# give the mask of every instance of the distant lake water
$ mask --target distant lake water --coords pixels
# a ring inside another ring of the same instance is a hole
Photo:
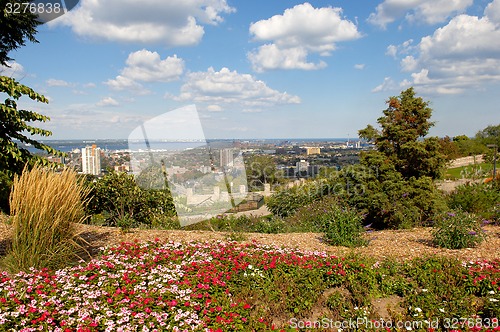
[[[138,142],[138,144],[133,144],[129,147],[128,139],[89,140],[44,140],[40,142],[50,146],[57,150],[64,152],[70,152],[76,149],[80,149],[93,144],[102,149],[112,151],[134,149],[142,148],[146,146],[144,142]],[[290,138],[288,139],[240,139],[234,140],[230,139],[222,140],[207,140],[210,144],[217,142],[222,142],[226,144],[230,144],[235,141],[242,142],[248,142],[262,144],[278,144],[286,143],[287,145],[292,144],[299,144],[329,142],[333,142],[337,143],[342,142],[346,142],[348,138],[319,138],[315,139],[311,138]],[[166,150],[184,150],[188,148],[195,148],[204,144],[201,142],[167,142],[153,141],[149,143],[151,149]],[[26,148],[31,152],[41,152],[31,146],[29,146],[19,143],[18,144],[22,147]]]

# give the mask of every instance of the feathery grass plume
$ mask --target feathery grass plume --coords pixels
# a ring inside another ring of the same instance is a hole
[[[85,187],[83,183],[77,180],[77,174],[72,170],[66,169],[60,173],[56,173],[52,170],[37,165],[30,170],[25,168],[21,176],[16,176],[14,180],[10,200],[11,219],[13,227],[12,242],[3,264],[7,269],[12,271],[27,270],[31,267],[40,268],[60,268],[77,257],[77,253],[83,249],[78,242],[79,238],[75,228],[75,223],[81,223],[85,220],[84,206],[89,192]]]

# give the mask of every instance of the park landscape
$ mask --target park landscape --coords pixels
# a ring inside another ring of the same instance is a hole
[[[370,125],[359,131],[359,137],[374,147],[360,154],[358,164],[329,172],[297,187],[277,186],[274,194],[266,199],[267,215],[224,214],[181,228],[169,190],[145,190],[140,188],[131,174],[111,172],[99,179],[90,179],[69,169],[59,170],[44,157],[19,148],[17,142],[28,143],[54,156],[62,153],[34,139],[33,135],[50,136],[51,132],[36,127],[34,123],[50,119],[36,112],[18,109],[17,102],[22,96],[46,104],[47,98],[10,77],[1,76],[0,91],[8,97],[1,105],[1,123],[5,132],[0,143],[0,205],[3,211],[0,226],[0,330],[5,331],[274,331],[318,330],[333,331],[500,331],[500,228],[500,177],[493,171],[500,139],[500,125],[490,125],[474,136],[428,137],[429,129],[433,126],[430,102],[422,99],[412,87],[388,99],[376,126]],[[9,26],[11,42],[3,46],[1,65],[7,65],[8,52],[34,40],[37,23],[29,14],[26,20]],[[454,169],[448,167],[455,158],[481,155],[486,163]],[[460,184],[447,191],[439,190],[442,181],[461,179]]]
[[[151,191],[139,188],[130,174],[112,172],[97,181],[90,181],[69,169],[55,172],[37,156],[29,157],[23,170],[10,184],[9,214],[2,217],[2,277],[0,285],[0,323],[6,330],[25,331],[43,330],[62,331],[186,331],[347,330],[490,331],[499,330],[500,299],[499,220],[499,181],[488,173],[464,172],[472,177],[446,194],[437,187],[453,151],[482,149],[486,160],[496,157],[486,147],[488,142],[498,142],[498,126],[487,127],[472,139],[426,138],[432,111],[424,100],[409,89],[388,100],[388,107],[379,121],[380,131],[370,126],[360,131],[360,136],[374,143],[374,149],[361,153],[360,163],[293,187],[283,187],[265,200],[269,215],[260,216],[225,214],[181,229],[168,190]]]

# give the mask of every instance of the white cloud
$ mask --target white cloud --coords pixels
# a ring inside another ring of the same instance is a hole
[[[181,88],[181,92],[179,96],[166,96],[182,102],[188,101],[205,104],[209,104],[213,112],[216,106],[233,105],[242,106],[247,109],[256,107],[280,105],[281,104],[296,104],[300,103],[300,98],[296,96],[274,90],[267,86],[263,81],[257,80],[251,75],[247,74],[241,74],[236,71],[231,71],[227,68],[223,68],[219,71],[215,71],[212,67],[205,72],[195,72],[187,74],[186,78],[186,82]]]
[[[486,8],[484,14],[491,22],[496,22],[494,23],[500,24],[500,0],[493,0]]]
[[[414,71],[417,67],[417,62],[413,56],[406,56],[405,58],[401,60],[401,67],[403,71],[408,72]]]
[[[211,112],[219,112],[223,111],[223,108],[221,106],[217,105],[208,105],[206,109]]]
[[[385,54],[394,58],[398,57],[397,56],[398,51],[397,46],[391,44],[391,45],[388,46]]]
[[[107,85],[111,88],[111,89],[120,91],[124,90],[128,90],[134,93],[141,95],[143,95],[151,93],[150,91],[145,88],[140,84],[129,78],[121,75],[118,75],[115,79],[111,79],[103,83]]]
[[[53,79],[48,79],[46,82],[48,86],[53,87],[65,87],[72,86],[72,84],[63,80]]]
[[[398,87],[397,86],[393,79],[390,77],[385,77],[383,82],[372,90],[373,93],[382,92],[392,90],[393,90]]]
[[[312,52],[321,56],[329,56],[337,47],[337,43],[356,39],[362,37],[354,23],[341,17],[342,9],[329,7],[315,8],[307,2],[284,11],[283,15],[276,15],[266,20],[262,20],[252,24],[249,29],[254,41],[268,43],[249,53],[248,57],[256,71],[262,71],[276,69],[294,69],[311,70],[323,68],[327,65],[322,61],[316,63],[308,62],[307,58]]]
[[[126,66],[121,73],[124,76],[134,80],[149,82],[167,82],[179,79],[183,72],[184,68],[184,63],[183,59],[179,58],[175,55],[162,60],[157,52],[152,52],[144,49],[130,54],[129,55],[126,61]]]
[[[131,90],[135,91],[139,94],[144,94],[148,92],[138,81],[145,82],[167,82],[179,79],[184,70],[184,60],[175,55],[162,60],[160,56],[157,52],[152,52],[144,49],[136,52],[130,53],[126,61],[126,66],[121,70],[121,74],[114,79],[107,80],[106,84],[115,90]]]
[[[147,120],[149,116],[145,114],[140,114],[137,112],[127,112],[120,108],[97,108],[97,104],[73,104],[58,108],[50,108],[42,112],[52,119],[43,126],[48,129],[68,137],[91,137],[95,139],[120,138],[126,137],[135,127]]]
[[[422,38],[420,42],[416,47],[413,55],[405,57],[400,63],[403,70],[412,72],[412,79],[411,84],[418,86],[420,91],[431,93],[438,93],[447,94],[460,93],[469,89],[479,88],[484,84],[495,82],[500,82],[500,39],[500,24],[491,21],[489,16],[480,17],[465,15],[459,15],[451,20],[448,24],[438,29],[431,35]],[[497,0],[485,9],[485,15],[493,15]]]
[[[26,74],[22,65],[14,61],[10,61],[6,63],[9,67],[2,65],[0,65],[0,75],[14,78],[15,79],[19,79],[25,76]]]
[[[248,54],[248,58],[251,62],[255,71],[260,72],[272,69],[291,69],[314,70],[323,68],[327,66],[325,62],[321,61],[317,63],[307,62],[308,51],[303,47],[297,47],[286,49],[281,49],[275,44],[267,44],[260,47],[257,52],[251,52]]]
[[[82,87],[87,88],[95,88],[96,86],[96,84],[91,82],[89,83],[84,84],[84,86]]]
[[[391,23],[404,17],[409,22],[420,22],[428,24],[434,24],[443,22],[447,19],[457,14],[462,13],[473,4],[473,0],[386,0],[378,5],[375,12],[369,15],[368,22],[384,29]]]
[[[99,101],[96,105],[101,107],[114,106],[119,106],[119,102],[114,99],[115,98],[110,97],[106,97]]]
[[[392,44],[388,46],[385,54],[392,57],[396,59],[398,58],[398,55],[404,55],[408,54],[413,51],[414,48],[413,43],[413,39],[410,39],[397,46],[396,45],[392,45]]]
[[[204,28],[201,24],[217,25],[223,21],[222,15],[234,12],[234,9],[229,6],[225,0],[193,0],[185,1],[163,0],[82,0],[79,7],[48,24],[53,25],[63,25],[70,26],[77,35],[95,37],[102,39],[123,42],[158,43],[169,46],[179,46],[194,45],[199,43],[204,34]]]
[[[413,46],[411,39],[398,46],[390,45],[387,49],[387,54],[396,58],[400,55],[404,57],[400,61],[401,71],[410,73],[410,77],[400,84],[417,86],[421,92],[433,94],[457,94],[472,89],[478,89],[487,84],[494,82],[500,82],[500,35],[500,0],[494,0],[486,6],[483,17],[462,14],[453,18],[445,25],[435,30],[433,34],[423,37],[417,45]]]
[[[365,64],[356,64],[355,63],[354,68],[358,70],[363,70],[365,68]]]

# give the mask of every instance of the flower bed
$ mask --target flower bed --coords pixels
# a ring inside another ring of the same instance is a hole
[[[444,269],[436,272],[436,276],[422,278],[423,270],[413,275],[408,265],[393,266],[360,258],[340,258],[320,252],[304,252],[256,244],[240,244],[235,242],[189,243],[163,243],[157,241],[144,243],[123,243],[117,247],[104,249],[100,257],[78,266],[55,271],[44,270],[10,276],[6,273],[0,274],[0,324],[2,331],[233,331],[263,331],[276,329],[293,330],[288,320],[294,317],[306,319],[312,315],[325,291],[337,287],[346,287],[351,295],[352,306],[373,296],[380,297],[400,290],[389,290],[383,278],[399,276],[404,270],[418,288],[429,287],[429,292],[436,293],[432,286],[439,276],[447,276],[450,272]],[[452,266],[460,275],[461,283],[442,287],[460,287],[460,291],[481,300],[481,310],[491,316],[481,316],[481,312],[464,312],[470,317],[481,318],[481,327],[496,328],[492,315],[499,312],[500,260],[488,262],[469,262]],[[434,313],[435,305],[426,307],[425,302],[419,306],[419,314]],[[377,319],[376,312],[370,312],[370,304],[364,303],[366,309],[363,314],[372,319]],[[407,291],[418,303],[420,294],[413,294],[408,280]],[[407,308],[402,314],[402,318],[413,315],[414,309]],[[352,313],[341,313],[338,319],[355,318]],[[457,315],[448,306],[445,310],[450,317]],[[355,285],[364,285],[358,291]],[[493,323],[486,326],[486,319]],[[474,328],[465,325],[465,330]]]

